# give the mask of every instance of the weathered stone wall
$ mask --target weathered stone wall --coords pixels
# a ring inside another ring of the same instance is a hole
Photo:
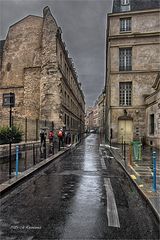
[[[51,13],[48,7],[44,9],[43,31],[42,32],[42,75],[40,85],[41,98],[40,99],[40,115],[41,119],[54,120],[55,126],[56,128],[60,126],[57,125],[62,125],[60,117],[59,119],[59,114],[61,105],[61,101],[59,93],[60,93],[60,85],[61,81],[60,78],[60,74],[58,74],[57,55],[57,51],[56,47],[57,43],[56,36],[58,27],[56,22]]]
[[[132,72],[134,73],[127,73],[121,74],[119,73],[115,74],[111,74],[110,78],[111,82],[111,105],[112,107],[117,106],[119,106],[119,83],[122,82],[132,82],[132,105],[133,107],[142,106],[144,105],[144,96],[153,91],[152,86],[155,79],[157,75],[157,73],[136,73]]]
[[[24,108],[23,104],[24,96],[24,89],[23,87],[11,88],[7,88],[3,87],[5,88],[0,88],[0,126],[7,125],[9,125],[9,121],[6,119],[9,119],[9,108],[3,106],[3,93],[10,93],[10,92],[14,93],[16,97],[15,98],[15,106],[16,107],[12,108],[13,115],[19,116],[23,116],[24,114]]]
[[[24,116],[30,118],[35,119],[39,119],[40,105],[40,86],[41,72],[41,68],[39,67],[33,67],[31,68],[25,68],[24,71],[24,99],[23,103],[24,111]]]
[[[111,113],[111,117],[110,115],[111,120],[112,136],[113,141],[116,142],[117,142],[118,136],[118,119],[119,117],[124,115],[124,110],[125,108],[127,112],[127,116],[131,117],[133,120],[133,139],[141,139],[146,135],[145,131],[146,123],[145,121],[146,117],[145,107],[142,107],[138,106],[134,108],[132,108],[126,107],[128,108],[120,107],[122,108],[118,107],[112,108]]]
[[[148,144],[158,148],[160,149],[160,88],[152,94],[148,97],[147,97],[145,102],[147,105],[146,111],[146,115],[147,137],[146,139]],[[153,114],[154,114],[154,134],[150,134],[150,115]]]
[[[23,86],[23,78],[24,68],[40,65],[39,61],[40,60],[35,57],[39,53],[41,36],[42,22],[42,18],[39,17],[29,16],[10,27],[5,43],[4,48],[4,50],[2,68],[2,78],[0,81],[0,87],[7,86],[9,87],[14,86]]]
[[[77,119],[82,113],[82,121],[84,118],[84,99],[80,98],[80,92],[73,78],[72,81],[73,92],[63,78],[63,73],[59,70],[58,62],[60,47],[59,40],[57,37],[57,31],[59,28],[48,7],[45,7],[43,13],[43,17],[29,16],[23,19],[10,27],[5,43],[4,50],[4,54],[2,66],[2,75],[0,79],[0,124],[2,124],[2,117],[5,118],[8,114],[8,110],[2,106],[2,94],[11,92],[15,93],[16,104],[13,112],[14,116],[21,116],[36,120],[36,119],[52,121],[54,122],[54,127],[57,129],[64,126],[64,113],[68,107],[67,111],[73,113]],[[35,129],[34,125],[30,127],[30,138],[33,139],[35,135]],[[73,110],[71,103],[71,98],[73,98],[76,106]],[[66,90],[68,98],[66,103],[63,94]],[[60,49],[63,53],[63,59],[66,55],[65,49]],[[80,104],[77,112],[77,105],[78,101],[81,101],[81,106]]]
[[[111,72],[118,72],[119,70],[119,48],[126,47],[131,47],[132,49],[132,71],[148,71],[159,70],[160,56],[160,46],[159,41],[156,37],[157,43],[158,44],[147,44],[145,41],[145,39],[143,39],[143,43],[139,44],[140,45],[133,44],[133,40],[132,39],[132,44],[129,42],[122,46],[121,44],[122,40],[119,41],[119,46],[111,48],[110,53],[112,57],[111,60]]]
[[[132,19],[132,32],[137,33],[148,33],[159,32],[159,11],[157,10],[150,10],[146,11],[142,11],[144,12],[138,11],[135,14],[131,12],[126,12],[128,13],[123,12],[122,14],[117,14],[111,15],[114,17],[110,17],[110,25],[111,27],[109,29],[110,36],[114,36],[119,34],[120,32],[120,24],[119,19],[122,17],[131,17]],[[149,19],[148,21],[146,20]]]
[[[30,98],[30,103],[34,99],[37,89],[34,89],[34,79],[32,79],[32,83],[30,83],[30,88],[29,85],[25,86],[26,82],[25,81],[26,74],[24,69],[28,67],[36,66],[40,66],[41,64],[40,52],[41,42],[40,43],[41,38],[42,18],[33,16],[28,16],[20,21],[9,28],[9,31],[5,42],[2,66],[2,73],[0,81],[0,114],[3,118],[8,117],[8,109],[2,106],[2,101],[3,93],[7,93],[11,92],[15,93],[15,107],[13,110],[13,114],[17,116],[25,116],[26,112],[26,108],[25,103],[28,101],[24,98]],[[30,113],[28,111],[27,115],[37,111],[32,109]],[[1,122],[2,126],[5,121]]]
[[[108,67],[107,90],[107,94],[111,96],[110,100],[110,104],[108,103],[110,107],[109,116],[110,116],[109,123],[109,128],[112,128],[113,134],[113,141],[118,141],[118,121],[119,117],[124,117],[124,110],[126,110],[128,117],[133,120],[133,139],[142,138],[147,135],[146,129],[147,125],[147,117],[145,101],[144,100],[145,96],[151,94],[153,91],[152,86],[156,78],[159,68],[160,57],[159,53],[160,45],[159,39],[158,32],[160,32],[159,19],[159,14],[158,10],[149,10],[147,11],[143,11],[115,14],[110,14],[109,20],[110,24],[109,26],[108,59]],[[119,99],[119,82],[132,82],[132,102],[131,106],[120,106]],[[131,46],[132,50],[132,71],[119,71],[119,48],[126,48]],[[126,32],[120,33],[120,17],[131,17],[131,32]],[[158,111],[155,107],[153,111]]]

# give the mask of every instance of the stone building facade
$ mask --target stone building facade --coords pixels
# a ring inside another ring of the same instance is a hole
[[[0,69],[0,118],[2,124],[3,116],[8,115],[8,109],[3,106],[3,94],[11,92],[15,94],[15,99],[16,101],[13,115],[17,116],[22,116],[31,119],[36,119],[52,121],[54,122],[54,127],[57,128],[64,127],[75,132],[84,130],[85,101],[83,91],[82,93],[81,85],[78,81],[77,75],[72,62],[61,36],[62,34],[60,27],[57,24],[48,7],[45,7],[43,11],[43,17],[35,16],[30,15],[21,20],[10,27],[5,42],[1,40],[0,55],[1,60]]]
[[[142,139],[146,138],[146,111],[145,96],[153,91],[152,86],[156,78],[160,68],[160,58],[159,52],[160,46],[159,35],[160,31],[159,20],[159,1],[155,0],[155,1],[150,0],[146,1],[128,0],[114,0],[113,5],[113,10],[111,14],[108,14],[107,38],[106,55],[107,56],[106,63],[106,91],[107,95],[106,100],[106,121],[107,137],[110,137],[112,131],[112,142],[120,142],[124,141],[129,143],[134,139]]]
[[[85,120],[85,131],[88,132],[93,128],[93,107],[89,106],[91,107],[89,107],[86,109]]]
[[[154,91],[148,97],[147,95],[145,99],[146,109],[146,140],[149,145],[157,146],[160,150],[160,74],[158,74],[156,79],[152,87]]]

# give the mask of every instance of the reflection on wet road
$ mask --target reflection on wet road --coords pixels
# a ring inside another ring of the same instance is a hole
[[[0,224],[1,226],[1,235],[2,239],[46,239],[83,239],[154,239],[158,239],[158,228],[151,212],[145,205],[130,182],[114,159],[105,156],[110,154],[104,149],[99,150],[98,139],[97,135],[92,134],[74,151],[63,159],[52,164],[49,169],[39,174],[38,178],[28,182],[5,199],[6,202],[2,205]]]

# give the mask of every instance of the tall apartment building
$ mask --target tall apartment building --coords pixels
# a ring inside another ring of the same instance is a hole
[[[107,137],[110,137],[112,131],[112,141],[121,143],[122,141],[130,142],[134,139],[139,139],[146,138],[147,134],[149,138],[153,140],[151,144],[157,146],[160,139],[158,136],[158,123],[160,116],[152,108],[150,112],[151,116],[156,115],[153,122],[153,117],[146,115],[146,97],[154,92],[153,85],[157,78],[160,67],[160,56],[159,52],[160,46],[160,9],[159,0],[113,0],[113,12],[108,15],[107,37],[106,56],[106,91],[107,95],[106,102],[106,119]],[[147,133],[147,124],[149,124],[149,133]],[[151,129],[154,123],[154,131],[151,131]]]
[[[14,114],[17,116],[27,117],[31,119],[36,119],[54,121],[55,128],[65,127],[76,132],[84,130],[84,126],[85,104],[84,95],[81,88],[81,84],[78,82],[77,75],[70,57],[61,36],[62,34],[60,27],[57,24],[48,7],[45,7],[43,11],[43,17],[35,16],[30,15],[21,20],[10,27],[5,41],[1,41],[0,54],[1,61],[0,68],[0,118],[2,123],[3,117],[8,114],[8,110],[3,105],[3,97],[5,93],[14,93],[16,102],[14,110]]]

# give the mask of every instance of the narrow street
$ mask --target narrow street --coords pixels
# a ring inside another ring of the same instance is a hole
[[[135,188],[118,164],[114,158],[110,158],[110,153],[103,149],[99,149],[99,140],[97,134],[92,134],[81,142],[78,148],[62,160],[54,162],[49,169],[39,174],[38,178],[32,180],[19,187],[6,198],[1,205],[0,229],[1,239],[5,240],[22,240],[42,239],[46,240],[53,239],[79,239],[83,240],[88,239],[145,239],[159,239],[158,225],[150,209],[148,209]]]

